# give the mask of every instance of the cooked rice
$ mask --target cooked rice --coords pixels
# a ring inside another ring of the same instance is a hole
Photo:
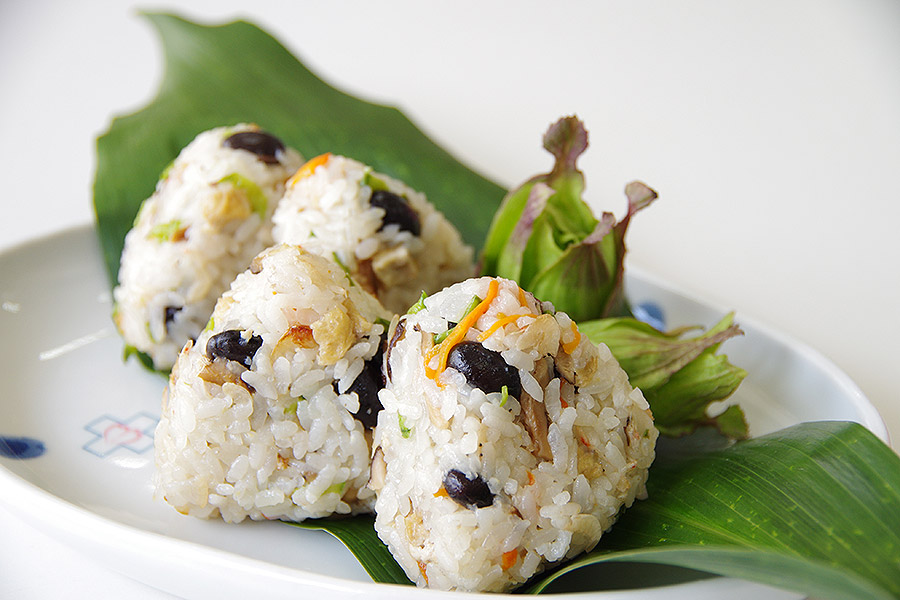
[[[487,296],[491,278],[466,280],[426,299],[424,311],[402,316],[393,325],[385,362],[389,374],[374,443],[379,448],[373,472],[384,469],[385,477],[377,479],[376,530],[407,574],[417,585],[449,590],[506,591],[548,566],[593,548],[622,509],[646,494],[645,482],[658,436],[647,403],[639,390],[630,387],[625,373],[604,346],[598,347],[578,333],[565,313],[545,314],[548,309],[509,280],[498,280],[498,294],[463,338],[474,342],[506,315],[514,315],[481,342],[484,348],[497,352],[518,374],[523,390],[518,399],[501,391],[483,392],[455,368],[447,368],[433,381],[426,373],[426,354],[435,344],[434,337],[463,320],[466,306]],[[463,481],[450,470],[459,471],[466,479],[462,489],[478,490],[477,478],[487,485],[480,493],[491,505],[466,504],[448,484]],[[546,431],[537,423],[542,412],[546,415]],[[436,369],[440,354],[427,364]]]
[[[172,371],[155,440],[156,466],[155,483],[157,494],[182,513],[205,518],[220,516],[231,523],[246,519],[301,519],[372,511],[373,492],[368,489],[371,432],[353,415],[360,409],[358,394],[346,391],[379,348],[387,314],[377,300],[350,282],[335,264],[298,247],[283,245],[266,250],[234,282],[217,304],[208,328],[182,351]],[[246,358],[250,366],[208,350],[209,339],[234,331],[244,340],[259,339],[259,348]]]
[[[114,291],[115,305],[114,320],[127,345],[148,355],[158,371],[170,369],[186,340],[196,338],[206,323],[217,299],[257,253],[271,244],[271,217],[277,203],[283,194],[284,182],[302,162],[300,155],[290,147],[277,154],[277,162],[263,162],[253,152],[223,146],[225,140],[235,133],[260,131],[256,125],[239,124],[232,127],[221,127],[199,134],[179,155],[162,176],[153,195],[144,202],[126,239],[119,274],[119,284]]]
[[[342,156],[324,155],[311,161],[293,177],[273,218],[275,242],[302,244],[307,250],[337,261],[364,287],[379,298],[385,307],[395,312],[405,312],[419,297],[422,292],[431,293],[473,274],[473,250],[462,242],[459,232],[419,193],[399,181],[374,171],[360,162]],[[413,212],[420,228],[418,234],[398,223],[391,223],[384,208],[371,205],[375,191],[386,191],[402,199]]]

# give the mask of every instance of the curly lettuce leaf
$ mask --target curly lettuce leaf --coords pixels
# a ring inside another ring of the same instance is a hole
[[[714,427],[727,438],[742,439],[748,436],[748,427],[742,409],[735,405],[716,415],[709,415],[710,404],[729,398],[738,387],[746,375],[745,371],[731,364],[725,355],[715,354],[723,341],[743,333],[733,321],[733,314],[729,314],[705,333],[692,337],[685,337],[686,329],[664,333],[643,322],[629,318],[604,319],[580,323],[578,329],[596,343],[605,343],[628,375],[631,385],[640,388],[651,406],[657,428],[666,436],[680,436],[688,434],[700,427]]]

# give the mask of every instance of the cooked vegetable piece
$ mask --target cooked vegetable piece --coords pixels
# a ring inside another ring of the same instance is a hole
[[[223,145],[228,148],[245,150],[256,155],[259,160],[267,164],[275,164],[279,163],[278,156],[285,151],[285,147],[281,140],[275,136],[267,132],[261,131],[245,131],[236,133],[224,140]]]
[[[493,504],[493,496],[486,482],[479,476],[470,479],[459,470],[452,469],[447,472],[443,480],[444,488],[451,499],[464,506],[472,508],[483,508]]]
[[[548,437],[548,419],[546,407],[543,401],[538,401],[527,393],[521,393],[521,411],[517,419],[521,421],[532,441],[530,450],[534,456],[541,460],[552,461],[553,457]],[[535,378],[542,388],[546,388],[553,377],[553,360],[548,356],[535,363]]]
[[[395,329],[389,341],[386,346],[385,352],[387,356],[384,365],[385,385],[391,378],[390,355],[393,348],[405,335],[405,323],[404,319],[400,319],[397,324]]]
[[[468,383],[486,393],[499,392],[506,386],[508,395],[518,399],[521,393],[521,383],[518,370],[507,363],[503,358],[500,353],[486,348],[480,343],[472,341],[464,341],[453,347],[449,352],[447,366],[456,370],[465,376]]]
[[[382,220],[382,225],[379,230],[390,224],[398,224],[400,231],[408,231],[418,237],[421,233],[421,223],[418,215],[404,198],[399,195],[386,190],[375,190],[372,194],[369,201],[370,205],[384,210],[385,214]]]
[[[186,231],[187,227],[183,226],[182,222],[178,219],[159,224],[153,227],[148,234],[148,238],[161,242],[171,242],[184,241],[186,238]]]
[[[262,337],[253,335],[246,339],[241,330],[227,330],[210,338],[207,344],[206,351],[208,357],[212,360],[216,358],[223,358],[243,364],[249,368],[253,357],[262,344]]]
[[[169,324],[173,322],[177,313],[181,311],[183,307],[179,306],[166,306],[164,309],[164,320],[167,330]]]

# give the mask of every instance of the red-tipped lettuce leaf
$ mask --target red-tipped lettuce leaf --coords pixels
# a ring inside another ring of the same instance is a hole
[[[584,176],[577,168],[577,159],[588,146],[587,133],[582,123],[575,117],[566,117],[553,124],[544,137],[544,147],[554,155],[555,162],[551,172],[533,177],[508,194],[494,218],[482,256],[482,273],[514,279],[525,289],[579,320],[631,315],[623,288],[624,237],[632,216],[656,199],[656,193],[641,182],[631,182],[626,188],[628,207],[626,215],[617,223],[611,213],[603,213],[599,222],[583,198]]]

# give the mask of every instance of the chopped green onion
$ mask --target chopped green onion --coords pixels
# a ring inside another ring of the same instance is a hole
[[[260,216],[260,218],[264,218],[267,209],[268,201],[266,195],[258,185],[251,180],[237,173],[231,173],[218,181],[218,183],[228,183],[232,185],[236,188],[244,191],[250,204],[252,211]]]
[[[417,303],[412,306],[407,312],[407,314],[413,314],[417,313],[426,308],[424,300],[427,298],[427,294],[423,290]]]
[[[300,401],[306,401],[306,398],[301,395],[299,397],[294,399],[292,403],[285,407],[284,412],[285,415],[289,414],[296,413],[298,405]]]
[[[132,227],[137,227],[139,222],[142,217],[142,213],[144,212],[145,208],[148,204],[146,200],[140,204],[140,205],[137,213],[134,218],[132,223]]]
[[[160,181],[164,181],[168,178],[171,171],[175,164],[175,159],[173,159],[163,170],[159,178]]]
[[[345,482],[336,483],[331,485],[323,492],[323,496],[332,493],[337,493],[338,495],[342,495],[345,488],[348,482],[344,481]]]
[[[332,253],[334,260],[344,272],[348,280],[351,287],[352,287],[356,284],[352,278],[350,270],[341,260],[338,255],[336,251]]]
[[[500,406],[503,407],[507,401],[509,396],[508,391],[508,387],[507,385],[503,385],[501,389],[501,397]]]
[[[390,325],[390,321],[380,317],[376,317],[375,322],[376,324],[380,324],[384,327],[385,331],[387,331]]]
[[[160,342],[160,340],[157,340],[154,335],[149,321],[145,322],[145,330],[152,343],[156,344]]]
[[[389,189],[387,183],[383,180],[373,175],[372,170],[367,170],[363,178],[363,184],[369,187],[374,191],[386,191]]]
[[[154,226],[151,230],[148,235],[149,238],[162,242],[167,241],[172,241],[175,237],[178,231],[182,229],[182,222],[176,219],[171,221]]]
[[[401,432],[401,434],[404,439],[408,439],[411,433],[412,429],[405,426],[405,419],[402,415],[398,413],[398,422]]]
[[[475,295],[467,306],[460,321],[473,310],[482,302],[481,298]],[[455,328],[455,326],[439,334],[434,334],[433,339],[433,343],[436,345],[442,342]]]
[[[473,310],[482,302],[482,298],[478,297],[478,296],[474,294],[470,302],[467,306],[463,314],[463,319],[467,315]]]

